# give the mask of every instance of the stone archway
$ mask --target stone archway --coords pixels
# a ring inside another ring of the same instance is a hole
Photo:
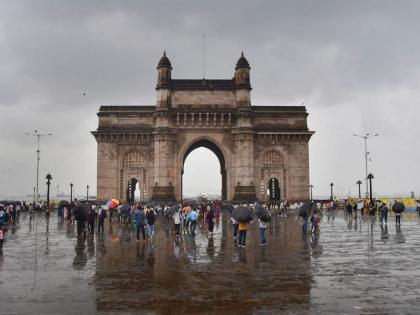
[[[183,156],[182,160],[181,175],[180,173],[181,181],[181,198],[183,195],[183,186],[182,179],[183,177],[185,160],[191,152],[198,148],[203,147],[208,149],[214,153],[218,159],[220,164],[220,172],[222,179],[222,183],[221,196],[222,200],[227,200],[227,180],[226,161],[223,153],[219,146],[213,141],[209,139],[205,138],[201,138],[196,140],[190,144],[182,155]]]
[[[274,177],[278,179],[282,197],[292,200],[300,201],[309,199],[309,140],[314,132],[309,130],[307,124],[307,112],[305,106],[259,106],[251,105],[250,65],[244,55],[240,56],[234,69],[234,76],[227,79],[172,79],[172,64],[165,54],[160,60],[157,67],[156,101],[154,105],[116,106],[101,106],[98,115],[99,121],[97,130],[92,132],[97,142],[97,199],[106,200],[115,196],[124,199],[126,184],[131,177],[136,177],[142,184],[142,201],[156,200],[167,201],[182,200],[182,169],[186,156],[197,147],[203,146],[214,152],[220,161],[222,178],[222,195],[224,200],[235,201],[267,200],[265,191],[269,178]],[[270,159],[275,161],[278,156],[275,152],[279,152],[283,159],[283,163],[266,165],[261,152],[274,151]]]

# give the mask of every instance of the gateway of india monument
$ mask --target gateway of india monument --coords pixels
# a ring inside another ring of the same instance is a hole
[[[229,201],[252,201],[309,200],[309,157],[308,142],[314,132],[309,130],[307,124],[307,113],[304,106],[256,106],[251,104],[250,66],[243,53],[237,61],[233,78],[229,79],[173,79],[171,63],[165,52],[157,65],[156,105],[122,106],[101,106],[97,115],[99,119],[97,130],[92,132],[97,142],[97,200],[104,200],[114,198],[130,202],[134,201],[134,187],[139,184],[141,201],[181,201],[183,196],[182,187],[182,179],[184,163],[188,154],[197,148],[204,147],[212,150],[219,159],[222,182],[221,199]],[[198,175],[196,180],[203,180]]]

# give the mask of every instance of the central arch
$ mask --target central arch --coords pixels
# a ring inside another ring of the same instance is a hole
[[[222,151],[218,145],[212,141],[206,138],[202,138],[197,140],[190,144],[184,153],[182,158],[181,179],[181,196],[183,196],[183,182],[184,167],[185,161],[189,154],[193,151],[198,148],[203,147],[208,149],[214,153],[218,159],[220,164],[220,171],[222,179],[222,189],[221,194],[222,200],[227,200],[227,190],[226,161],[224,155]]]

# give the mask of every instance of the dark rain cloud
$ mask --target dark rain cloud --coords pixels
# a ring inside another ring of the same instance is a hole
[[[72,180],[79,188],[88,183],[93,187],[96,176],[96,144],[89,131],[96,128],[96,113],[100,104],[154,104],[155,66],[165,48],[174,67],[173,76],[180,78],[198,78],[202,76],[202,35],[206,33],[206,78],[228,78],[233,75],[235,62],[243,49],[252,66],[253,104],[299,105],[304,101],[310,113],[309,125],[318,132],[311,141],[311,175],[316,194],[326,195],[330,181],[336,182],[339,194],[355,193],[355,181],[363,176],[363,147],[361,141],[351,136],[353,132],[379,132],[381,136],[371,141],[371,168],[376,174],[377,193],[406,193],[411,190],[419,190],[420,181],[413,175],[419,172],[419,150],[415,145],[420,129],[417,123],[420,112],[418,108],[419,90],[419,44],[417,40],[420,24],[416,15],[420,8],[418,1],[124,1],[4,1],[0,3],[0,145],[4,149],[0,159],[0,192],[4,194],[30,193],[34,180],[34,140],[22,134],[35,129],[55,133],[52,137],[42,140],[42,173],[53,172],[55,181],[64,187]]]

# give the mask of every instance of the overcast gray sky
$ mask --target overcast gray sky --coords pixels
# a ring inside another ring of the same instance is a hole
[[[54,187],[60,184],[60,191],[69,192],[69,182],[74,182],[76,194],[84,194],[87,184],[96,189],[96,143],[90,131],[96,129],[98,108],[102,104],[155,104],[156,65],[165,48],[173,66],[173,78],[200,78],[202,74],[202,35],[206,33],[206,78],[232,78],[236,61],[242,49],[251,65],[252,101],[253,105],[299,105],[304,102],[309,112],[309,128],[316,131],[310,143],[311,180],[315,195],[329,195],[329,182],[334,182],[337,194],[357,193],[356,181],[364,177],[363,140],[353,137],[352,133],[377,132],[381,135],[369,141],[370,167],[375,176],[374,191],[379,194],[408,194],[412,190],[420,195],[420,151],[418,139],[420,132],[420,80],[419,1],[197,1],[40,1],[0,0],[0,195],[19,195],[30,193],[35,182],[36,140],[23,134],[36,130],[55,134],[41,141],[41,176],[52,173]],[[186,192],[218,192],[220,185],[217,160],[203,149],[187,159],[192,171],[198,168],[200,158],[208,159],[209,174],[184,180]],[[40,193],[46,189],[42,179]]]

